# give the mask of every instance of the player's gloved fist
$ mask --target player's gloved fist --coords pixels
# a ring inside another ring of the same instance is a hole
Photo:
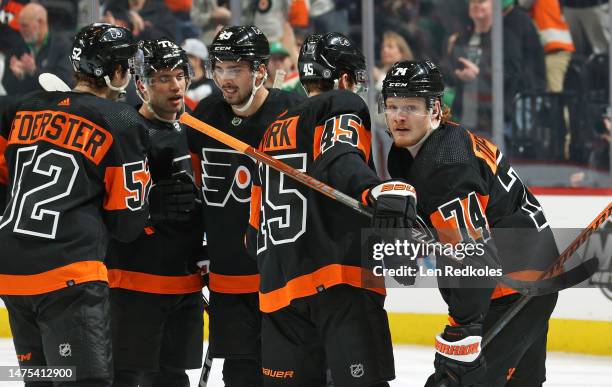
[[[189,179],[179,176],[174,178],[158,180],[152,187],[149,196],[149,203],[150,219],[155,222],[164,220],[181,222],[190,220],[196,210],[196,188]]]
[[[416,191],[411,185],[400,179],[386,181],[370,189],[367,196],[367,200],[374,209],[374,215],[372,221],[372,228],[410,228],[414,224],[416,217]]]
[[[460,326],[447,326],[443,333],[436,337],[436,352],[434,364],[435,368],[435,374],[430,376],[425,386],[430,387],[467,387],[482,383],[486,373],[486,365],[484,357],[481,353],[482,329],[482,324],[471,324]]]

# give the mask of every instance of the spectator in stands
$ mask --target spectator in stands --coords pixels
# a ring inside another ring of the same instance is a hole
[[[537,29],[545,52],[545,57],[547,84],[547,91],[554,92],[559,92],[563,91],[563,85],[566,73],[572,54],[575,50],[569,28],[561,12],[561,8],[559,4],[559,0],[519,0],[519,5],[528,10],[535,23]]]
[[[176,41],[180,42],[190,38],[198,38],[201,32],[199,28],[195,26],[191,19],[191,12],[193,4],[193,0],[165,0],[165,4],[172,13],[176,21],[177,28],[176,35]]]
[[[268,77],[266,87],[270,88],[274,86],[282,90],[297,92],[305,96],[307,96],[300,82],[299,75],[296,69],[296,65],[292,61],[288,50],[279,42],[270,42],[270,59],[267,67]],[[281,81],[277,79],[277,76],[282,76],[283,80]],[[283,75],[279,74],[280,71]]]
[[[405,39],[398,33],[391,31],[385,31],[383,35],[382,42],[380,49],[380,67],[375,67],[373,70],[377,91],[382,89],[382,82],[387,72],[392,65],[399,61],[410,60],[414,60],[414,56],[412,51]]]
[[[349,34],[348,10],[344,8],[339,7],[338,1],[332,0],[310,0],[310,23],[315,32],[331,32],[329,31],[339,32],[345,35]]]
[[[194,0],[194,5],[191,11],[191,19],[194,25],[200,28],[202,31],[200,38],[205,43],[210,44],[216,34],[223,26],[228,25],[231,17],[231,11],[225,6],[220,4],[220,1],[216,0]]]
[[[103,21],[130,29],[133,35],[140,40],[151,40],[165,37],[174,40],[177,29],[177,24],[175,19],[163,0],[109,0],[105,8]]]
[[[183,42],[182,47],[185,51],[188,57],[194,72],[189,88],[186,93],[190,107],[192,111],[200,100],[214,93],[218,93],[220,92],[213,80],[208,78],[206,72],[206,65],[209,55],[206,45],[199,40],[191,37]]]
[[[453,79],[456,89],[456,97],[453,104],[454,114],[458,115],[463,124],[480,134],[491,137],[492,129],[492,59],[491,32],[493,19],[492,0],[469,0],[469,13],[472,23],[463,31],[451,36],[448,45],[446,63],[447,68],[446,75]],[[510,122],[512,118],[514,97],[519,93],[544,91],[546,83],[544,52],[537,33],[531,20],[524,10],[514,6],[514,0],[502,0],[504,15],[503,19],[504,33],[504,84],[505,122]]]
[[[27,47],[25,51],[14,51],[9,60],[10,76],[5,78],[6,82],[4,85],[8,94],[23,94],[40,89],[38,82],[38,77],[41,73],[48,72],[53,73],[70,85],[74,84],[72,77],[73,72],[69,58],[71,44],[70,40],[49,30],[46,9],[38,3],[29,3],[23,7],[19,15],[20,33]]]
[[[254,24],[265,34],[269,41],[279,41],[282,37],[286,21],[294,28],[305,28],[309,26],[309,4],[307,0],[278,0],[276,1],[256,1],[256,7],[254,17]]]
[[[10,73],[9,66],[9,57],[20,48],[25,48],[25,44],[19,32],[19,15],[24,5],[22,2],[10,0],[0,0],[0,96],[6,95],[7,93],[3,85],[3,81],[5,74]]]
[[[564,15],[569,26],[577,54],[586,57],[590,56],[591,53],[600,54],[608,52],[610,36],[609,15],[609,0],[561,0]]]
[[[394,31],[403,37],[411,48],[412,48],[415,60],[429,59],[436,58],[435,51],[432,45],[433,39],[431,35],[432,31],[423,24],[423,20],[420,15],[421,4],[421,0],[385,0],[374,3],[375,30],[380,31]]]

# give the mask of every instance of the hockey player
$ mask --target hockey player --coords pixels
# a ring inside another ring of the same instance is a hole
[[[263,373],[266,386],[302,386],[317,387],[326,385],[326,370],[330,371],[335,386],[388,386],[387,381],[394,378],[392,345],[386,312],[383,307],[385,295],[384,284],[368,281],[372,278],[371,262],[361,259],[361,229],[369,227],[369,219],[294,181],[266,165],[260,164],[252,190],[251,215],[247,241],[250,251],[257,256],[261,278],[260,291],[260,308],[263,313],[262,328]],[[308,101],[287,111],[268,127],[259,149],[357,199],[366,198],[375,209],[375,224],[405,224],[414,210],[414,196],[405,189],[401,195],[384,189],[372,166],[370,143],[370,116],[366,105],[356,92],[367,83],[364,57],[354,43],[339,33],[308,36],[302,46],[299,58],[300,80],[309,97]]]
[[[184,98],[192,73],[186,53],[172,41],[161,39],[139,42],[139,53],[131,63],[137,89],[144,102],[138,112],[147,120],[150,142],[148,153],[153,184],[150,195],[150,222],[134,242],[111,241],[106,262],[109,269],[109,284],[111,288],[111,300],[113,348],[115,371],[114,387],[161,386],[183,387],[190,385],[185,369],[200,368],[202,363],[203,337],[203,303],[201,291],[203,284],[196,262],[203,259],[201,211],[196,206],[196,189],[188,146],[186,132],[177,120],[184,110]]]
[[[381,106],[394,144],[388,156],[389,173],[393,178],[405,178],[418,192],[418,214],[428,226],[435,230],[441,242],[485,242],[497,261],[516,264],[533,256],[534,270],[545,270],[558,255],[553,236],[538,202],[520,179],[503,154],[491,142],[448,120],[451,111],[440,104],[444,86],[441,74],[436,65],[429,61],[416,62],[406,61],[397,63],[389,70],[383,83]],[[457,288],[441,288],[442,296],[448,305],[450,323],[436,339],[435,372],[427,382],[427,386],[540,386],[545,380],[546,341],[549,318],[556,304],[557,294],[534,298],[497,336],[482,352],[480,344],[483,335],[520,296],[515,290],[498,286],[490,279],[462,278]],[[455,351],[471,344],[476,351]]]
[[[72,92],[37,92],[6,110],[0,118],[0,147],[7,164],[0,171],[2,181],[8,181],[8,201],[0,226],[0,245],[3,253],[0,262],[0,294],[7,307],[15,347],[20,366],[74,367],[75,382],[26,382],[26,386],[111,386],[113,374],[111,346],[109,294],[107,272],[103,261],[110,236],[125,241],[135,239],[144,226],[148,215],[147,197],[150,186],[150,177],[146,156],[147,137],[145,123],[133,108],[114,101],[129,81],[128,60],[137,50],[136,43],[127,29],[106,24],[92,24],[80,30],[74,40],[71,57],[77,84]]]
[[[203,210],[210,262],[209,286],[210,292],[210,353],[213,357],[224,358],[223,377],[226,387],[261,386],[260,333],[261,317],[259,312],[257,291],[259,286],[259,277],[256,264],[248,255],[244,246],[244,236],[248,223],[251,180],[254,167],[253,160],[194,130],[188,132],[190,149],[200,162],[202,172],[197,177],[201,183],[204,203]],[[269,56],[269,44],[263,33],[255,26],[235,26],[222,29],[215,37],[209,50],[213,72],[212,76],[223,95],[213,95],[201,101],[194,112],[194,116],[253,146],[257,147],[266,128],[278,115],[304,99],[294,93],[265,88],[266,67]]]

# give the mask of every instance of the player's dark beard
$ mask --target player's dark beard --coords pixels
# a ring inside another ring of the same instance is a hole
[[[226,98],[226,102],[233,106],[240,107],[244,105],[249,99],[251,95],[252,91],[252,89],[248,91],[248,93],[236,103],[230,103]]]

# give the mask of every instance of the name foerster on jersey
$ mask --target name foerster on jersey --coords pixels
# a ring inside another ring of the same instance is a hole
[[[228,149],[202,148],[201,153],[202,159],[201,163],[202,171],[202,190],[204,199],[207,205],[213,206],[224,207],[231,196],[237,201],[244,203],[250,201],[252,177],[250,172],[254,167],[255,162],[252,158],[237,151]]]

